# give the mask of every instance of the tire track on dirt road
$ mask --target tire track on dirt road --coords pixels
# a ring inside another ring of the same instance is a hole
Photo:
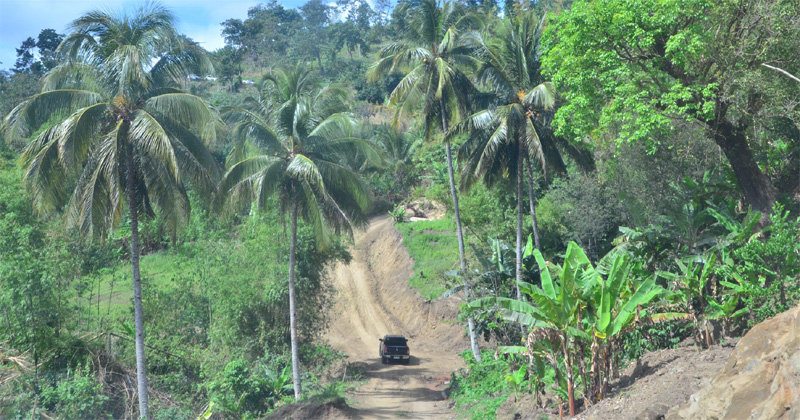
[[[469,347],[462,328],[456,321],[458,301],[452,298],[439,302],[425,302],[417,291],[408,286],[408,280],[413,271],[413,262],[402,243],[402,236],[387,217],[373,218],[367,230],[357,235],[350,264],[339,264],[332,268],[331,275],[337,294],[331,314],[331,326],[325,337],[334,349],[345,352],[349,363],[358,365],[364,372],[366,383],[348,396],[354,418],[367,419],[448,419],[455,418],[443,393],[447,386],[451,372],[463,367],[459,352]],[[378,356],[378,339],[386,334],[402,334],[409,338],[412,358],[409,365],[383,365]]]

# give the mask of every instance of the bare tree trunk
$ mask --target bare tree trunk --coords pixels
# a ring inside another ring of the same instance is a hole
[[[135,324],[135,351],[137,371],[137,382],[140,418],[149,420],[148,383],[146,372],[146,361],[144,349],[144,337],[143,316],[141,282],[139,262],[138,214],[136,206],[135,173],[133,154],[133,147],[129,144],[127,148],[127,182],[128,204],[130,216],[131,232],[131,260],[134,292]]]
[[[465,255],[465,249],[462,226],[461,226],[459,206],[457,191],[455,185],[453,162],[450,142],[446,140],[445,144],[450,187],[454,205],[454,215],[456,226],[459,250],[460,269],[465,293],[465,298],[468,303],[471,300],[469,287],[467,279],[468,273],[466,268]],[[470,342],[474,358],[477,362],[481,362],[481,355],[476,336],[474,318],[470,315],[468,318],[468,326]],[[443,131],[445,135],[448,130],[447,120],[445,114],[445,108],[443,100],[439,98]]]
[[[321,59],[319,51],[317,51],[316,55],[319,71],[320,75],[324,73],[323,65],[322,67]]]
[[[295,401],[300,400],[302,391],[299,364],[299,358],[296,319],[295,275],[295,261],[298,213],[297,199],[293,196],[292,210],[291,233],[290,251],[289,262],[290,266],[289,271],[289,300],[290,322],[291,352]]]
[[[524,183],[523,172],[523,160],[524,146],[522,142],[518,140],[518,147],[517,170],[516,179],[517,187],[516,191],[517,197],[517,210],[516,249],[516,261],[515,265],[516,271],[516,280],[515,287],[518,300],[523,300],[519,285],[522,281],[522,277],[523,223],[523,187]],[[524,337],[524,329],[523,334]]]
[[[452,159],[451,146],[449,142],[446,142],[446,149],[450,186],[454,204],[454,211],[458,241],[461,273],[465,295],[465,299],[468,303],[471,299],[470,294],[470,290],[467,279],[468,274],[465,261],[465,249],[463,235],[463,231],[461,226],[459,209],[457,192],[455,186]],[[474,358],[477,362],[481,362],[481,355],[477,340],[477,335],[475,329],[474,317],[468,316],[468,326],[470,343]]]
[[[529,160],[526,156],[525,163],[527,168],[529,201],[530,210],[532,225],[532,231],[534,238],[534,243],[537,250],[541,251],[540,239],[539,235],[538,224],[537,218],[535,210],[535,202],[533,186],[534,181],[532,173],[532,168]]]

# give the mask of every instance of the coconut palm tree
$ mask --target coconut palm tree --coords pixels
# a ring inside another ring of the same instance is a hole
[[[415,151],[423,144],[423,138],[417,138],[400,128],[392,126],[388,124],[383,124],[379,126],[365,126],[361,128],[370,131],[370,139],[377,149],[383,152],[384,160],[381,170],[385,171],[385,173],[393,174],[392,179],[392,187],[391,191],[397,195],[406,189],[411,182],[414,182],[409,179],[414,177],[413,169],[413,159]]]
[[[459,42],[459,34],[463,31],[474,29],[482,25],[480,19],[469,13],[460,3],[450,0],[422,0],[417,8],[411,8],[408,3],[401,6],[400,13],[407,15],[408,24],[403,26],[400,41],[390,44],[381,50],[378,61],[373,64],[368,73],[368,79],[374,81],[394,72],[407,72],[404,77],[390,95],[389,104],[397,106],[393,121],[395,125],[406,115],[412,113],[418,109],[424,124],[426,137],[430,138],[433,129],[437,127],[446,134],[451,126],[458,124],[467,113],[468,96],[475,90],[462,68],[476,68],[478,62],[470,55],[470,50]],[[446,136],[445,145],[448,170],[459,248],[460,267],[466,296],[470,300],[468,287],[464,240],[460,217],[459,205],[455,182],[450,141]],[[473,318],[469,316],[468,325],[473,354],[477,362],[481,360]]]
[[[354,117],[342,111],[349,100],[344,90],[321,86],[312,78],[310,70],[303,70],[299,67],[291,70],[277,70],[263,79],[260,98],[248,98],[244,107],[226,109],[226,118],[235,125],[234,130],[237,141],[229,158],[229,167],[220,184],[217,205],[232,210],[240,209],[244,203],[254,204],[259,208],[265,208],[269,196],[278,195],[282,212],[290,214],[291,234],[289,256],[289,290],[290,332],[294,394],[296,399],[301,398],[301,388],[296,321],[295,274],[295,259],[298,219],[302,219],[313,227],[320,244],[326,245],[332,232],[344,232],[352,235],[352,227],[367,224],[363,213],[370,201],[368,188],[346,163],[355,155],[376,161],[377,155],[368,142],[353,136],[357,129]]]
[[[114,15],[99,11],[90,12],[71,23],[72,32],[58,48],[68,58],[45,76],[43,91],[19,104],[5,119],[2,129],[9,138],[23,139],[43,129],[25,148],[22,158],[26,171],[24,178],[39,214],[64,209],[66,226],[76,228],[87,237],[104,239],[112,228],[118,225],[127,204],[131,233],[130,241],[135,313],[135,341],[140,417],[149,419],[139,259],[138,221],[140,217],[159,216],[173,232],[187,219],[190,208],[186,190],[186,182],[200,192],[212,192],[219,174],[214,158],[206,147],[206,142],[214,140],[218,120],[207,102],[173,88],[177,80],[201,68],[205,61],[200,50],[177,34],[171,13],[159,5],[147,5],[132,14]]]
[[[472,115],[450,133],[470,132],[470,136],[459,151],[460,161],[464,162],[461,183],[462,188],[469,189],[478,178],[490,186],[499,181],[509,181],[516,187],[517,203],[516,273],[517,283],[522,282],[522,269],[523,231],[522,226],[524,173],[526,162],[530,172],[530,160],[536,160],[546,167],[542,141],[538,133],[540,125],[536,120],[537,113],[553,108],[555,101],[555,92],[552,84],[541,80],[538,70],[538,35],[541,27],[531,12],[517,14],[502,22],[496,36],[487,41],[480,34],[472,32],[469,36],[469,43],[475,47],[475,55],[484,61],[478,73],[479,82],[489,87],[493,99],[488,107]],[[534,237],[539,248],[533,204],[531,204],[534,230]],[[517,286],[517,298],[522,299],[521,291]]]

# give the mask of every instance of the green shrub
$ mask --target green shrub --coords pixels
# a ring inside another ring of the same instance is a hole
[[[155,406],[152,411],[153,419],[156,420],[192,420],[196,418],[196,417],[192,411],[175,406],[162,408]]]
[[[506,379],[510,372],[509,364],[503,360],[495,360],[491,352],[483,352],[482,363],[476,363],[470,351],[465,351],[462,355],[469,362],[469,367],[466,372],[462,371],[451,374],[451,397],[455,403],[455,409],[463,416],[472,420],[495,419],[497,410],[513,391]]]
[[[270,408],[268,399],[272,397],[267,389],[258,378],[258,374],[252,371],[245,360],[236,360],[229,363],[216,379],[207,384],[210,400],[215,402],[221,411],[239,417],[248,414],[260,414]]]
[[[751,315],[749,322],[751,326],[792,307],[800,300],[800,292],[798,288],[800,269],[800,219],[794,218],[779,204],[775,204],[773,211],[769,218],[771,223],[762,233],[761,238],[753,238],[740,248],[734,250],[733,255],[736,262],[735,268],[744,280],[746,293],[743,300]]]
[[[406,221],[407,217],[405,210],[405,207],[401,204],[396,204],[392,210],[388,212],[389,216],[396,222],[401,223]]]
[[[103,394],[103,384],[98,382],[92,375],[88,365],[84,367],[68,372],[67,377],[54,385],[46,387],[42,390],[41,397],[42,404],[49,410],[57,413],[60,418],[69,419],[93,419],[110,418],[107,408],[110,398]]]
[[[622,339],[622,343],[624,354],[624,359],[631,360],[635,360],[642,356],[645,352],[670,348],[674,348],[684,339],[692,336],[692,328],[686,320],[673,320],[670,321],[652,324],[646,324],[635,327],[629,332],[623,335]]]

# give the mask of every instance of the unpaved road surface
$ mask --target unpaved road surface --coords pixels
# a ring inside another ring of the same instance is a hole
[[[367,382],[348,396],[352,417],[364,419],[449,419],[454,417],[442,392],[447,388],[451,372],[463,367],[459,352],[469,347],[462,328],[456,322],[458,301],[425,302],[419,294],[408,286],[408,280],[412,273],[413,263],[402,243],[402,236],[385,216],[372,220],[368,230],[357,234],[351,264],[338,264],[331,273],[337,292],[329,330],[326,338],[333,348],[347,353],[347,362],[363,370]],[[403,334],[408,338],[412,357],[409,365],[393,364],[383,365],[378,355],[379,339],[386,334]]]

